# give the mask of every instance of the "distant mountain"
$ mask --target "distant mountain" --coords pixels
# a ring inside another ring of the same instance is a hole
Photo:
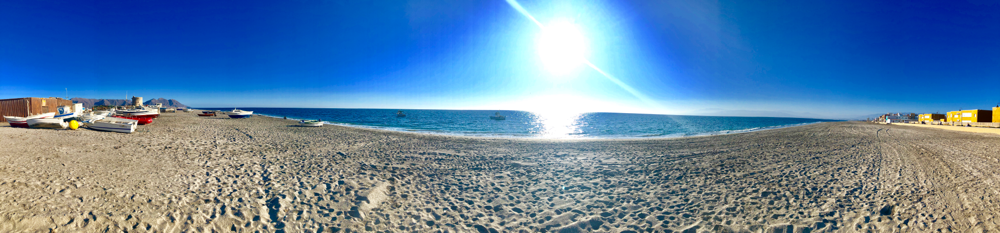
[[[76,97],[69,99],[76,103],[82,103],[85,108],[91,108],[95,106],[99,106],[106,105],[112,106],[131,105],[132,101],[131,100],[117,99],[96,99],[82,98]]]
[[[132,105],[132,100],[116,99],[96,99],[82,98],[76,97],[69,99],[77,103],[82,103],[85,108],[91,108],[95,106],[107,105],[111,106]],[[169,99],[160,98],[156,99],[151,99],[142,103],[145,105],[154,105],[160,102],[164,107],[183,108],[189,107],[174,99]]]
[[[181,108],[185,108],[189,107],[185,105],[174,99],[169,99],[159,98],[157,99],[151,99],[142,103],[145,105],[151,105],[162,104],[164,108],[165,107]]]

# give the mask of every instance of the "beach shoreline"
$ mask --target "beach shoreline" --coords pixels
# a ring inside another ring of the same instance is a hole
[[[999,136],[855,122],[832,122],[735,134],[662,139],[612,139],[590,140],[500,139],[434,135],[337,126],[299,127],[295,121],[264,117],[233,119],[226,117],[198,117],[193,113],[164,113],[150,125],[140,126],[133,135],[86,130],[49,130],[0,127],[0,232],[66,231],[147,231],[330,232],[334,231],[449,232],[528,232],[763,231],[787,230],[820,232],[972,230],[997,230],[998,194]]]

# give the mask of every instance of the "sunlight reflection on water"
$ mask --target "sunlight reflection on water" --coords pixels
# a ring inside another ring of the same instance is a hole
[[[537,116],[535,119],[535,124],[541,127],[540,136],[542,138],[554,139],[571,138],[578,138],[581,131],[578,125],[578,121],[582,115],[581,113],[546,112],[532,112]]]

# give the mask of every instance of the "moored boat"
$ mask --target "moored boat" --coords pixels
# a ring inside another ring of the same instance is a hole
[[[323,126],[323,122],[318,120],[303,120],[299,122],[301,126],[316,127],[321,127]]]
[[[228,116],[232,118],[247,118],[252,116],[252,112],[254,111],[247,111],[236,109],[234,109],[234,110],[228,113]]]
[[[51,118],[55,116],[55,112],[49,112],[51,113],[46,113],[23,117],[8,116],[4,116],[10,125],[11,127],[15,127],[28,128],[29,126],[27,122],[28,119],[38,119]]]
[[[139,125],[142,125],[151,124],[153,120],[153,117],[147,116],[125,116],[117,115],[119,116],[114,116],[114,118],[128,119],[137,121]]]
[[[88,125],[88,128],[95,130],[115,132],[126,133],[132,133],[134,132],[139,121],[135,120],[112,117],[111,118],[107,118],[93,122]]]
[[[505,116],[499,114],[499,112],[496,112],[494,116],[490,116],[490,119],[497,120],[505,120]]]
[[[204,111],[201,113],[197,115],[199,116],[216,116],[216,115],[215,111]]]
[[[41,119],[35,118],[37,119],[28,119],[27,122],[30,128],[38,128],[61,129],[66,129],[70,125],[62,120],[64,119],[48,118]]]
[[[396,115],[398,117],[406,117],[406,115],[407,114],[403,113],[403,111],[398,111]]]

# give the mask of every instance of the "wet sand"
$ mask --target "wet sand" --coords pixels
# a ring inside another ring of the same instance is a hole
[[[342,232],[367,231],[390,232],[656,232],[905,231],[997,231],[1000,189],[1000,135],[945,131],[925,128],[852,122],[836,122],[737,134],[675,139],[566,141],[463,138],[329,126],[318,128],[297,127],[294,121],[260,117],[239,120],[220,117],[199,118],[193,113],[165,113],[151,125],[141,126],[134,135],[82,130],[47,130],[0,127],[0,232],[89,232],[104,231],[207,232]]]

